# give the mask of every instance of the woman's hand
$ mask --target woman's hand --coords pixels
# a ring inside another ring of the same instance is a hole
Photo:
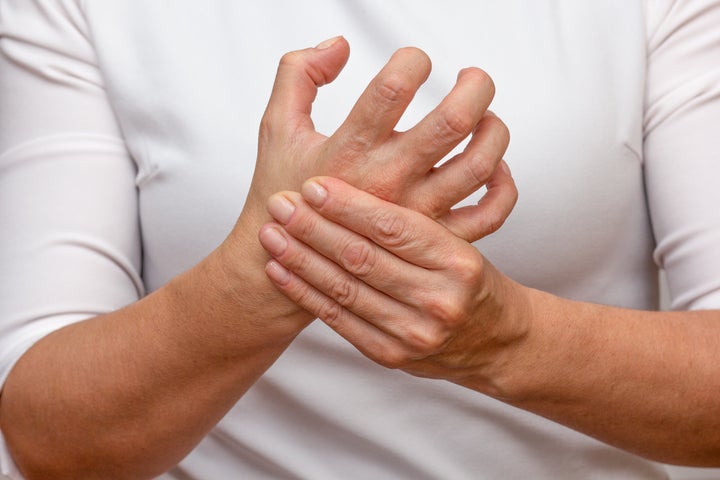
[[[442,225],[418,213],[381,200],[333,178],[322,177],[305,182],[301,193],[283,192],[271,197],[267,208],[277,222],[263,226],[259,239],[273,258],[266,266],[267,275],[282,293],[321,319],[375,362],[420,376],[446,379],[543,416],[625,450],[659,462],[707,466],[718,466],[720,411],[716,393],[720,387],[717,357],[719,311],[713,310],[686,312],[651,312],[573,301],[518,285],[493,268],[474,247],[445,229]],[[499,168],[488,184],[494,208],[508,213],[513,201],[507,190],[497,187],[512,180]]]
[[[332,136],[327,137],[315,131],[310,114],[319,87],[334,80],[348,59],[349,45],[339,36],[316,47],[286,54],[281,60],[272,94],[260,127],[257,164],[246,207],[236,230],[255,234],[260,225],[266,221],[265,204],[270,195],[281,190],[297,190],[308,177],[319,175],[334,176],[379,197],[443,220],[445,225],[463,238],[477,237],[477,231],[465,228],[468,216],[478,215],[479,210],[470,207],[450,215],[450,208],[485,184],[497,168],[509,141],[508,130],[498,118],[487,111],[494,94],[494,85],[486,73],[476,68],[466,68],[459,73],[456,85],[432,112],[407,132],[396,132],[394,128],[431,69],[430,60],[422,51],[412,48],[399,49],[370,83],[344,122]],[[437,168],[436,164],[469,135],[473,136],[464,151]],[[251,225],[244,220],[251,216]]]
[[[500,225],[504,217],[487,206],[493,195],[488,195],[477,205],[451,210],[453,206],[485,184],[497,170],[509,141],[508,131],[503,122],[487,110],[494,94],[494,86],[487,74],[476,68],[461,70],[454,87],[433,111],[406,132],[396,132],[394,128],[419,88],[429,75],[431,66],[427,55],[415,48],[399,49],[368,85],[343,123],[332,136],[327,137],[315,131],[311,116],[311,108],[319,87],[335,79],[348,59],[350,46],[339,36],[317,47],[288,53],[281,60],[270,100],[260,126],[257,163],[245,207],[232,232],[218,250],[220,260],[230,279],[223,283],[242,286],[242,302],[253,317],[281,319],[279,338],[291,338],[313,318],[295,304],[283,299],[268,281],[263,270],[269,257],[256,241],[259,228],[270,220],[265,207],[269,196],[281,190],[298,190],[304,181],[312,176],[325,175],[339,178],[382,199],[413,209],[441,222],[455,234],[467,240],[474,240]],[[434,166],[470,134],[471,138],[463,151],[439,166]],[[504,188],[515,191],[511,183]]]
[[[334,178],[323,177],[310,180],[303,185],[302,194],[284,191],[269,198],[268,209],[277,222],[265,225],[260,232],[261,243],[274,258],[267,265],[266,272],[278,289],[295,302],[324,321],[371,359],[387,367],[400,368],[416,375],[446,379],[498,394],[495,371],[502,366],[502,357],[524,338],[528,328],[520,288],[494,269],[470,243],[456,236],[439,223],[421,214],[380,199]],[[505,218],[516,201],[513,182],[506,167],[495,171],[488,184],[490,200],[479,209],[490,218]],[[479,229],[487,233],[499,225],[493,220]]]

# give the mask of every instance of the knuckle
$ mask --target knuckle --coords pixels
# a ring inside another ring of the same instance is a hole
[[[481,282],[484,274],[483,263],[476,258],[463,255],[458,255],[453,260],[453,269],[456,271],[460,281],[464,285],[468,285],[472,286],[477,285]]]
[[[442,140],[448,139],[463,138],[469,134],[474,127],[472,115],[468,112],[456,106],[445,110],[440,117],[437,124],[438,137]]]
[[[352,241],[343,248],[340,255],[340,261],[343,268],[352,274],[360,277],[364,277],[368,275],[373,271],[377,261],[377,256],[375,252],[366,242],[358,241]]]
[[[330,299],[323,299],[319,305],[316,314],[322,320],[329,326],[334,329],[339,328],[341,322],[343,311],[343,307],[338,303]]]
[[[393,104],[403,102],[413,95],[413,89],[408,78],[400,72],[390,72],[378,79],[375,90],[380,99]]]
[[[354,279],[343,276],[333,279],[330,290],[330,296],[339,304],[343,306],[351,306],[356,302],[358,295],[358,284]]]
[[[280,70],[289,69],[302,70],[313,82],[317,86],[322,86],[329,82],[329,79],[325,71],[321,68],[321,64],[310,61],[306,51],[301,50],[297,50],[286,53],[280,58],[279,65]]]
[[[409,227],[404,219],[400,216],[392,212],[385,211],[379,213],[371,222],[371,231],[373,236],[383,245],[393,247],[401,246],[408,241],[409,233]]]
[[[413,351],[422,357],[427,357],[435,354],[446,345],[450,337],[447,329],[437,326],[433,328],[423,327],[416,327],[409,330],[406,335],[406,339]]]
[[[479,186],[485,184],[491,176],[494,170],[493,160],[485,155],[481,154],[471,158],[471,160],[465,164],[466,176],[471,179],[474,184]]]
[[[463,314],[462,302],[458,301],[455,296],[444,296],[442,297],[437,296],[426,299],[425,310],[432,319],[441,325],[457,325]]]

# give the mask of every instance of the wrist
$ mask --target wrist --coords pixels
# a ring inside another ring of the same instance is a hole
[[[174,326],[168,334],[174,336],[179,347],[211,363],[215,357],[223,360],[246,357],[254,352],[271,351],[282,351],[302,330],[313,318],[279,293],[266,277],[264,270],[264,253],[256,250],[253,245],[241,244],[226,240],[192,269],[174,278],[164,287],[153,295],[159,296]]]
[[[534,399],[539,399],[547,395],[548,391],[553,389],[552,383],[565,381],[557,373],[558,353],[576,340],[572,338],[572,330],[567,328],[567,319],[571,316],[567,301],[549,293],[528,287],[513,282],[515,293],[512,297],[511,318],[515,318],[516,324],[524,327],[524,334],[506,348],[502,356],[502,368],[498,376],[498,391],[495,397],[507,403],[518,406]],[[572,361],[568,358],[561,361]]]
[[[263,328],[275,331],[280,336],[293,338],[314,318],[302,308],[290,300],[277,289],[268,278],[265,270],[267,262],[272,258],[259,243],[258,234],[261,226],[273,220],[263,206],[262,210],[258,208],[245,208],[233,230],[219,247],[206,260],[214,274],[215,287],[228,304],[239,311],[239,315]]]
[[[459,383],[467,387],[503,401],[508,401],[521,393],[525,380],[522,376],[531,372],[527,369],[519,366],[520,358],[532,357],[532,341],[536,310],[534,302],[536,291],[514,281],[500,272],[486,260],[484,269],[485,285],[485,298],[481,321],[486,324],[485,337],[482,346],[484,360],[480,363],[481,367]]]

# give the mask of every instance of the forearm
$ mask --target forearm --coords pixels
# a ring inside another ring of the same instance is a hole
[[[0,402],[0,419],[8,444],[20,468],[30,478],[149,478],[169,468],[186,455],[279,355],[310,318],[277,295],[259,267],[256,272],[250,266],[239,273],[222,265],[229,259],[220,249],[195,267],[146,298],[124,309],[61,329],[38,342],[18,362],[6,382]]]
[[[291,215],[275,215],[277,223],[265,226],[260,237],[277,266],[268,271],[279,290],[319,317],[375,362],[420,376],[446,379],[541,415],[629,451],[660,461],[701,465],[720,465],[720,365],[717,361],[720,312],[646,312],[566,300],[519,285],[493,267],[479,252],[431,219],[364,193],[338,180],[324,177],[305,184],[301,193],[285,192],[270,199],[269,206],[278,204],[281,197],[295,206]],[[282,247],[262,235],[273,229],[285,239]],[[325,193],[318,197],[312,183],[322,186]],[[510,180],[500,173],[497,182]]]
[[[524,289],[534,315],[529,333],[514,351],[510,351],[502,382],[504,401],[539,414],[629,451],[662,462],[712,466],[720,464],[720,404],[716,393],[720,390],[720,363],[716,360],[720,338],[717,327],[720,316],[719,311],[675,312],[652,312],[624,309],[566,300],[542,292]]]
[[[330,138],[315,131],[309,114],[319,87],[337,77],[349,54],[347,42],[338,37],[315,48],[288,53],[281,61],[271,97],[261,123],[256,167],[242,216],[231,235],[237,248],[225,249],[149,297],[125,309],[63,329],[37,343],[17,364],[6,383],[0,413],[3,431],[20,466],[40,478],[82,478],[124,476],[146,476],[164,470],[179,460],[215,423],[313,317],[278,293],[262,271],[268,254],[250,253],[253,268],[247,268],[247,252],[258,249],[258,227],[269,219],[264,207],[268,196],[279,190],[297,187],[311,175],[335,173],[357,186],[384,193],[386,198],[444,220],[449,228],[460,225],[459,219],[480,214],[480,208],[449,215],[447,210],[481,186],[500,161],[508,140],[507,129],[497,117],[484,114],[495,92],[491,79],[476,67],[461,71],[455,86],[433,111],[410,130],[400,133],[394,128],[416,92],[430,73],[430,61],[422,51],[410,48],[398,50],[368,86],[345,121]],[[465,149],[438,169],[434,166],[468,136],[472,137]],[[478,229],[464,229],[458,234],[473,237]],[[482,146],[491,139],[492,149]],[[430,192],[443,192],[440,198]]]

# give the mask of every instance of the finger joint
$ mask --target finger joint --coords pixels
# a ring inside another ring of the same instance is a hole
[[[333,279],[330,289],[330,296],[339,304],[345,307],[350,307],[356,303],[359,291],[358,281],[351,277],[341,276]]]
[[[339,327],[343,315],[344,309],[339,303],[331,299],[324,299],[319,305],[317,312],[318,317],[329,326],[334,329]]]
[[[374,269],[377,262],[377,255],[373,249],[365,242],[361,241],[352,241],[343,248],[340,255],[341,266],[347,271],[354,275],[362,278],[368,276]]]
[[[405,220],[400,216],[392,212],[384,211],[386,212],[380,212],[372,222],[371,229],[372,238],[382,245],[390,247],[398,247],[407,243],[409,238],[410,230]]]

